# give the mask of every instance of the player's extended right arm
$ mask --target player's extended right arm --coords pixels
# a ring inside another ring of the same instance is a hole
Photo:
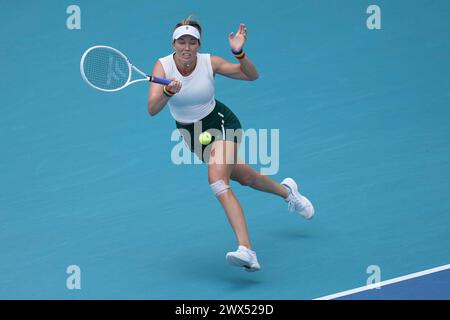
[[[148,111],[150,116],[154,116],[162,110],[167,103],[170,98],[165,94],[163,90],[164,86],[157,84],[152,83],[149,90],[148,105]],[[180,80],[175,79],[171,79],[172,81],[167,87],[168,91],[174,93],[178,93],[181,89],[182,84]],[[154,77],[165,78],[165,73],[161,63],[157,61],[154,67],[152,75]]]

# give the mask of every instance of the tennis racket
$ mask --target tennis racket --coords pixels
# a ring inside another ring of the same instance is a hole
[[[92,87],[98,90],[106,92],[113,92],[121,90],[132,84],[139,82],[148,81],[164,85],[168,85],[172,81],[165,79],[151,76],[146,74],[133,65],[125,55],[117,49],[107,46],[98,45],[90,48],[85,51],[81,58],[80,65],[80,70],[83,80]],[[134,70],[143,77],[132,81],[132,72]]]

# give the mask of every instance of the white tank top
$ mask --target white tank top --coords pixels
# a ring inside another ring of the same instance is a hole
[[[180,91],[169,99],[168,104],[171,114],[176,121],[183,123],[192,123],[200,120],[208,115],[215,108],[215,94],[214,77],[211,62],[210,54],[203,54],[197,53],[197,63],[193,72],[187,77],[181,75],[177,68],[172,54],[159,59],[163,67],[167,79],[176,78],[182,82],[182,87]]]

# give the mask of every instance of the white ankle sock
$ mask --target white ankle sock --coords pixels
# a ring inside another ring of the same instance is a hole
[[[291,190],[288,186],[284,185],[281,185],[288,191],[288,195],[285,199],[285,200],[289,199],[289,197],[291,194]]]

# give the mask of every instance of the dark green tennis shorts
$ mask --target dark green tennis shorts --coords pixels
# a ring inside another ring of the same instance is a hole
[[[210,155],[205,155],[205,160],[203,156],[204,151],[207,146],[199,143],[199,135],[203,132],[208,131],[212,137],[211,143],[218,140],[223,140],[232,141],[236,143],[240,143],[242,139],[242,127],[240,122],[236,115],[225,105],[217,100],[216,101],[216,105],[212,112],[202,119],[194,123],[187,124],[176,121],[176,126],[182,135],[185,142],[192,152],[194,152],[202,161],[207,162]]]

